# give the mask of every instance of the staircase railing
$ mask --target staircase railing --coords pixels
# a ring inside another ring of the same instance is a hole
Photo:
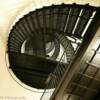
[[[59,58],[59,63],[57,65],[53,73],[50,73],[50,74],[46,82],[46,86],[42,95],[40,99],[41,100],[50,100],[50,98],[57,87],[61,80],[65,72],[66,71],[71,60],[72,57],[73,58],[74,55],[77,51],[79,47],[79,46],[78,44],[77,48],[74,53],[70,59],[69,57],[70,60],[67,61],[67,63],[63,63],[62,60],[65,55],[66,51],[68,47],[67,45],[65,50],[64,50],[62,55],[60,59]]]

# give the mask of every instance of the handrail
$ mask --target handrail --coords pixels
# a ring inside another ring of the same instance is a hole
[[[41,97],[40,100],[49,100],[52,94],[56,88],[57,87],[63,76],[64,73],[64,74],[70,61],[69,59],[65,65],[64,64],[61,64],[61,61],[63,57],[66,54],[66,50],[67,50],[69,44],[67,44],[66,48],[65,48],[65,50],[63,51],[63,54],[62,54],[58,64],[57,65],[53,73],[50,73],[50,74],[47,80],[46,80],[46,86],[42,95]],[[74,53],[76,53],[74,52]],[[49,90],[49,89],[51,89]],[[69,62],[68,62],[69,61]],[[48,91],[49,91],[49,92]]]

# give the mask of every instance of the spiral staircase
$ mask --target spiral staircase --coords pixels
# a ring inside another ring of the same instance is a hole
[[[92,29],[97,23],[97,19],[96,17],[100,16],[100,8],[98,7],[94,7],[87,4],[88,5],[68,4],[63,4],[59,5],[54,5],[46,7],[41,8],[31,12],[23,17],[15,24],[10,32],[8,39],[8,53],[10,65],[10,67],[9,67],[18,79],[23,83],[34,88],[40,89],[44,89],[44,92],[41,98],[41,100],[49,100],[51,95],[49,97],[47,94],[45,98],[46,90],[51,89],[56,89],[61,81],[62,81],[62,78],[66,72],[66,71],[70,69],[69,65],[72,63],[82,47],[80,47],[84,44],[84,40],[86,43],[86,38],[90,36],[91,38],[92,34],[92,33],[87,32],[90,28],[92,24]],[[98,73],[99,69],[93,65],[90,63],[92,62],[87,62],[87,66],[91,66],[93,67],[86,67],[86,69],[82,68],[80,72],[71,78],[72,79],[68,85],[64,93],[70,96],[66,96],[67,100],[94,100],[95,95],[98,93],[100,86],[99,87],[100,83],[99,80],[94,79],[94,76]],[[94,82],[93,86],[92,86],[88,88],[89,84],[93,81]],[[83,92],[87,92],[87,93],[83,98],[82,96]],[[87,71],[88,75],[83,74]],[[97,51],[100,50],[98,46]],[[83,80],[80,83],[79,80]],[[88,80],[92,80],[91,82]],[[53,99],[51,98],[51,100],[55,100]],[[89,69],[89,74],[88,72]]]

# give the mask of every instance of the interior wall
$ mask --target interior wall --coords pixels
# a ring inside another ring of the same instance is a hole
[[[37,93],[29,91],[22,87],[17,83],[13,80],[7,69],[6,62],[7,54],[6,52],[7,41],[10,30],[16,21],[25,14],[32,10],[35,10],[36,8],[40,8],[44,6],[44,5],[47,6],[53,4],[68,3],[72,3],[77,2],[75,3],[83,4],[90,3],[92,5],[96,6],[100,6],[100,0],[0,0],[0,100],[11,100],[9,99],[14,100],[39,100],[39,99],[41,95],[41,93]],[[13,99],[15,98],[20,98],[18,99]]]

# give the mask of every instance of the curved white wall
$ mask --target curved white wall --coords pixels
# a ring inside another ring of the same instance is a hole
[[[64,2],[65,3],[71,3],[76,2],[82,4],[90,3],[91,5],[100,6],[100,0],[48,0],[50,1],[46,0],[0,0],[0,100],[35,100],[39,100],[39,99],[41,95],[41,93],[35,93],[27,90],[22,87],[15,82],[10,75],[7,69],[5,60],[5,56],[7,40],[8,35],[9,31],[10,30],[12,25],[13,25],[15,21],[17,21],[19,17],[20,17],[24,14],[28,12],[37,8],[40,8],[44,6],[42,5],[44,5],[59,4]],[[17,99],[10,98],[13,97],[14,97]],[[21,97],[18,99],[16,97]]]

